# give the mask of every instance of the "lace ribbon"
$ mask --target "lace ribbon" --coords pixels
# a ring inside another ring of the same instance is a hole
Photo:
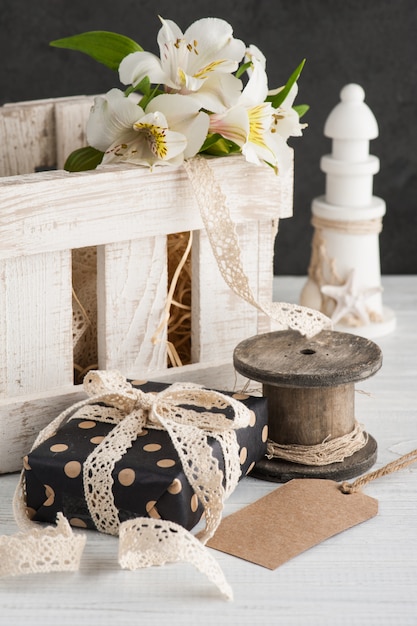
[[[320,312],[309,308],[287,303],[271,302],[264,301],[258,302],[254,295],[243,267],[238,236],[234,222],[231,218],[226,198],[222,191],[206,158],[202,157],[195,157],[184,162],[185,169],[198,202],[202,218],[214,255],[223,278],[228,286],[240,297],[275,321],[281,329],[292,329],[310,337],[325,329],[332,329],[332,322],[327,316]]]
[[[86,539],[85,535],[75,536],[66,518],[61,513],[57,515],[57,527],[35,528],[27,532],[22,532],[10,537],[0,536],[0,577],[34,573],[60,571],[73,571],[78,570]]]
[[[186,383],[174,384],[157,394],[147,393],[135,388],[117,371],[92,371],[85,377],[84,388],[89,397],[64,411],[39,434],[32,449],[53,435],[66,419],[82,416],[98,418],[96,409],[92,405],[101,402],[107,405],[103,410],[103,421],[114,423],[115,427],[86,459],[83,470],[85,498],[92,518],[98,530],[115,535],[123,531],[123,540],[120,550],[121,567],[142,567],[168,561],[188,560],[215,582],[226,597],[230,597],[230,589],[218,568],[213,566],[211,555],[202,546],[212,537],[220,522],[224,500],[237,484],[241,473],[235,429],[248,426],[250,419],[250,410],[237,400],[221,393]],[[120,525],[112,491],[113,480],[111,476],[114,466],[145,427],[163,429],[168,432],[176,449],[186,476],[205,510],[205,528],[199,535],[200,543],[187,531],[174,529],[172,522],[157,520],[158,532],[153,535],[159,550],[150,551],[155,556],[132,555],[133,546],[139,546],[138,537],[144,534],[148,537],[155,525],[147,518],[140,518]],[[26,515],[23,471],[13,500],[15,519],[24,532],[12,537],[2,537],[0,546],[4,564],[0,574],[12,575],[41,571],[54,571],[78,568],[85,540],[73,534],[66,520],[60,519],[57,529],[36,529]],[[213,436],[221,443],[225,461],[225,476],[221,471],[208,443],[207,436]],[[234,414],[233,420],[226,417],[225,410],[231,407]],[[15,559],[17,544],[24,557]],[[193,410],[191,406],[200,407],[201,411]],[[164,539],[162,543],[158,537],[161,533]],[[165,552],[158,553],[164,547]]]
[[[181,526],[172,522],[162,523],[158,520],[143,518],[138,518],[123,523],[120,527],[119,562],[122,568],[133,570],[154,565],[161,565],[183,561],[191,563],[211,581],[216,585],[228,600],[233,599],[233,592],[226,580],[222,571],[217,562],[198,540]]]

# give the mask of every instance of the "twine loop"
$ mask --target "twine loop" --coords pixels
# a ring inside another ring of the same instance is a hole
[[[269,440],[267,446],[267,458],[271,459],[275,458],[310,466],[323,466],[342,461],[351,456],[356,452],[365,447],[368,441],[368,435],[363,429],[362,425],[355,420],[355,424],[354,428],[351,432],[336,438],[330,440],[330,435],[319,444],[311,445],[289,444],[282,444]]]
[[[329,219],[313,215],[311,223],[315,229],[328,229],[346,234],[355,235],[368,235],[381,233],[382,229],[382,218],[380,217],[362,220],[337,220]]]
[[[412,451],[391,462],[379,469],[364,475],[355,480],[353,483],[343,482],[340,486],[341,491],[345,494],[352,494],[361,490],[361,488],[370,482],[384,476],[394,473],[411,465],[417,461],[417,449]]]

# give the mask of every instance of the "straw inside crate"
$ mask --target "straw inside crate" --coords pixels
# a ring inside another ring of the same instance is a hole
[[[97,321],[97,248],[93,246],[72,250],[72,276],[73,294],[72,301],[73,311],[74,384],[81,384],[84,377],[88,371],[98,368]],[[170,234],[167,238],[168,275],[168,284],[171,285],[178,266],[183,262],[182,268],[176,281],[170,306],[167,327],[168,344],[167,349],[167,367],[187,365],[191,363],[191,259],[189,254],[184,260],[190,232]]]

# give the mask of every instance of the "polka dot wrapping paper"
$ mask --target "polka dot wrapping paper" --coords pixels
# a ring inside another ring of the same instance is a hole
[[[26,503],[29,516],[33,521],[55,522],[58,512],[62,512],[73,526],[91,529],[97,528],[91,518],[84,494],[83,479],[83,464],[88,456],[115,425],[100,420],[100,413],[106,410],[103,405],[95,405],[97,419],[74,416],[51,437],[34,449],[24,460],[26,491]],[[120,460],[116,462],[112,473],[114,501],[118,511],[120,523],[141,516],[164,519],[177,523],[190,531],[199,521],[204,510],[186,477],[177,453],[168,433],[163,430],[145,428]],[[267,432],[267,407],[265,398],[244,395],[238,398],[250,409],[252,418],[248,427],[236,430],[242,476],[248,474],[256,462],[265,455]],[[224,460],[220,444],[215,438],[208,439],[220,469],[224,471]],[[169,386],[161,383],[132,384],[146,393],[159,392]]]

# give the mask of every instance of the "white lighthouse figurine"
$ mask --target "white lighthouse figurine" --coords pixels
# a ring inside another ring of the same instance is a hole
[[[369,154],[369,141],[378,136],[378,125],[372,112],[364,101],[365,96],[363,88],[356,84],[348,84],[340,92],[341,101],[330,114],[325,124],[324,134],[332,139],[332,154],[321,158],[321,169],[326,175],[326,186],[325,195],[314,199],[312,203],[312,222],[314,229],[311,260],[308,272],[309,277],[302,291],[300,301],[302,305],[322,311],[332,319],[335,329],[353,333],[370,338],[387,334],[395,328],[395,315],[391,310],[383,306],[379,248],[379,234],[382,229],[382,218],[385,213],[385,202],[380,198],[373,196],[373,177],[379,170],[379,158]]]

